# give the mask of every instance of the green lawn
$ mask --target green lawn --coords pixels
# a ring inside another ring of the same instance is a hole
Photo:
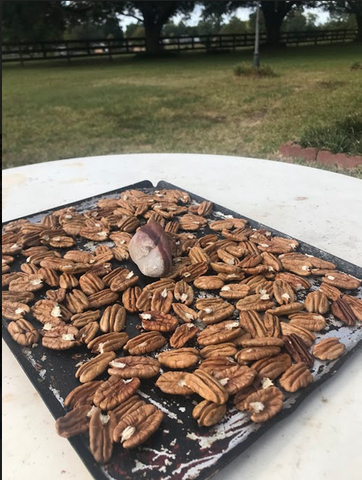
[[[222,54],[184,54],[179,57],[156,60],[118,58],[111,62],[105,59],[76,60],[70,66],[64,61],[27,64],[22,68],[18,65],[3,64],[3,168],[72,157],[117,153],[158,152],[186,152],[235,155],[279,159],[278,148],[282,142],[298,139],[307,126],[325,125],[359,111],[362,103],[362,70],[350,70],[350,66],[361,59],[361,46],[356,44],[343,45],[293,48],[262,54],[261,61],[270,65],[278,77],[256,79],[233,76],[233,68],[237,63],[251,59],[251,51]]]

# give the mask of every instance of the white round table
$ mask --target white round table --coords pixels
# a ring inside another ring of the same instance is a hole
[[[358,179],[326,171],[295,165],[264,160],[238,157],[182,154],[134,154],[70,159],[3,170],[3,222],[8,220],[105,192],[146,179],[155,184],[160,180],[165,180],[351,262],[361,266],[362,238],[361,218],[362,206],[362,182]],[[215,476],[215,480],[227,479],[290,480],[321,480],[360,480],[362,468],[362,351],[358,350],[344,365],[336,375],[314,391],[291,416],[271,429],[245,452]],[[70,479],[87,480],[92,478],[69,443],[55,434],[54,420],[8,348],[3,341],[3,475],[5,480],[65,480]]]

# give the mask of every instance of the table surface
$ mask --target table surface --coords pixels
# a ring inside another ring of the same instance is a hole
[[[326,171],[279,162],[239,157],[183,154],[135,154],[71,159],[3,170],[3,222],[8,220],[105,192],[146,179],[155,184],[160,180],[167,181],[342,258],[361,267],[362,237],[361,233],[362,183],[358,179]],[[245,452],[215,476],[215,480],[227,479],[232,480],[240,479],[240,471],[245,479],[312,480],[360,479],[362,466],[362,408],[362,352],[360,348],[344,365],[336,375],[314,391],[290,417],[276,425]],[[69,443],[56,435],[53,418],[8,348],[3,341],[3,479],[8,480],[46,479],[59,480],[91,480],[91,476]]]

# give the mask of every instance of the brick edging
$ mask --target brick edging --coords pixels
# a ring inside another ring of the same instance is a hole
[[[317,162],[328,165],[335,165],[342,168],[354,168],[358,166],[362,166],[362,156],[353,156],[341,153],[335,154],[328,150],[321,150],[311,147],[303,148],[298,143],[292,142],[288,142],[280,145],[279,151],[283,157],[301,158],[307,161]]]

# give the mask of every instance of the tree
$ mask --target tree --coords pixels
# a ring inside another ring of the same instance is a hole
[[[247,33],[248,31],[248,22],[240,20],[238,17],[234,16],[230,18],[229,22],[223,25],[220,31],[221,34],[234,34]]]
[[[162,45],[160,41],[161,33],[164,26],[174,15],[181,13],[186,14],[191,12],[194,8],[196,2],[190,1],[94,1],[81,1],[77,1],[65,2],[64,8],[68,9],[68,11],[72,11],[75,18],[80,18],[85,15],[85,11],[91,11],[94,18],[105,18],[115,14],[134,18],[144,27],[146,42],[146,50],[148,54],[157,55],[162,52]]]
[[[355,0],[349,0],[347,1],[338,1],[320,2],[320,6],[321,6],[326,10],[334,14],[343,14],[354,15],[356,20],[357,26],[358,31],[356,40],[361,41],[362,43],[362,2]]]
[[[267,37],[267,43],[271,45],[278,45],[280,42],[280,36],[281,28],[283,21],[287,15],[295,9],[300,8],[303,2],[299,1],[261,1],[261,9],[263,13],[264,18]]]
[[[66,16],[61,6],[59,1],[9,1],[2,1],[2,18],[3,40],[10,42],[29,42],[58,40],[62,38],[66,23]]]
[[[116,9],[122,15],[130,16],[143,23],[146,39],[146,50],[148,54],[157,55],[162,51],[162,46],[160,42],[161,33],[164,26],[170,19],[178,13],[182,13],[186,14],[194,9],[195,2],[187,1],[132,1],[130,2],[113,2],[117,4]]]
[[[289,13],[297,9],[302,9],[303,4],[307,2],[297,1],[273,1],[261,1],[260,4],[264,19],[265,28],[267,36],[267,43],[273,45],[278,45],[280,42],[280,34],[283,21]],[[227,1],[223,2],[219,1],[210,1],[205,3],[204,16],[207,17],[213,14],[222,15],[226,13],[230,13],[241,7],[241,8],[246,7],[256,9],[257,1]],[[308,2],[308,6],[312,6],[316,2]]]

